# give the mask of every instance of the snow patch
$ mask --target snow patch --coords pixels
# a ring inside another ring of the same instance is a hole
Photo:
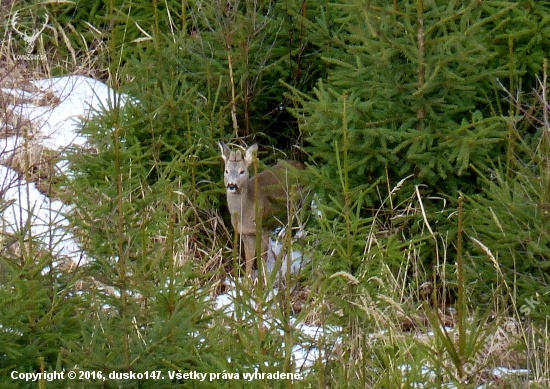
[[[30,152],[22,149],[38,145],[60,152],[73,145],[84,145],[87,139],[78,132],[79,121],[91,118],[94,113],[111,106],[113,98],[119,98],[122,105],[127,101],[127,95],[118,95],[110,88],[104,84],[91,78],[82,76],[69,76],[31,81],[35,91],[2,88],[2,91],[12,97],[14,103],[7,108],[22,123],[31,123],[25,140],[24,134],[18,133],[11,123],[0,123],[6,135],[16,133],[10,136],[3,136],[0,132],[0,161],[11,161],[17,152]],[[77,242],[67,228],[68,222],[64,215],[72,208],[58,200],[53,200],[39,191],[34,183],[24,181],[16,171],[8,167],[0,165],[0,230],[8,234],[27,234],[41,242],[41,249],[48,250],[55,257],[62,256],[76,261],[81,260],[82,252]],[[64,172],[67,168],[66,161],[60,161],[57,166]]]

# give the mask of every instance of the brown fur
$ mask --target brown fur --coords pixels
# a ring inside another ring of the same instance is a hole
[[[266,254],[269,242],[269,231],[276,226],[278,217],[284,219],[289,198],[291,186],[288,173],[289,169],[301,169],[302,165],[294,161],[279,161],[276,165],[261,172],[255,177],[250,177],[248,171],[255,157],[257,150],[257,144],[252,145],[245,151],[244,156],[241,150],[231,151],[225,143],[219,142],[222,157],[225,163],[224,183],[226,188],[227,201],[233,227],[237,231],[244,246],[247,275],[251,272],[256,254],[256,235],[257,229],[255,204],[257,200],[258,214],[261,218],[261,249],[262,257]],[[256,194],[256,179],[258,191]]]

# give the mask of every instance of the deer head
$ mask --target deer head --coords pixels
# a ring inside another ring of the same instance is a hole
[[[18,18],[18,11],[16,11],[12,18],[12,27],[22,38],[26,42],[27,46],[26,50],[28,54],[32,53],[34,46],[36,40],[45,28],[49,20],[49,17],[46,13],[45,17],[45,21],[41,29],[37,29],[33,28],[32,30],[33,34],[29,36],[25,33],[21,31],[17,28]]]
[[[249,178],[249,167],[253,160],[254,156],[258,149],[257,143],[251,146],[244,152],[244,158],[241,150],[231,151],[227,145],[223,142],[219,142],[222,157],[225,163],[224,178],[224,182],[228,195],[233,194],[241,195],[242,189],[246,190],[247,185]]]

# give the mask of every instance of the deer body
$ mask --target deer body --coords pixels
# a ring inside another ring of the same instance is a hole
[[[277,219],[284,219],[290,194],[290,186],[288,182],[288,167],[301,168],[299,163],[292,161],[281,162],[251,178],[248,171],[257,150],[256,144],[249,147],[243,154],[240,150],[231,151],[225,143],[219,141],[222,157],[225,163],[224,182],[226,189],[228,209],[231,215],[231,220],[233,227],[239,235],[244,247],[246,263],[246,271],[248,275],[252,269],[256,252],[256,235],[257,231],[262,234],[261,241],[261,250],[262,256],[266,253],[269,243],[269,231],[277,225]],[[261,230],[257,225],[256,215],[261,218]],[[259,210],[256,214],[256,206]]]

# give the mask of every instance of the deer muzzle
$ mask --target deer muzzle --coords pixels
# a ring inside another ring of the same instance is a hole
[[[237,193],[239,192],[239,188],[237,184],[232,183],[228,183],[227,186],[228,193],[229,192],[233,192]]]

